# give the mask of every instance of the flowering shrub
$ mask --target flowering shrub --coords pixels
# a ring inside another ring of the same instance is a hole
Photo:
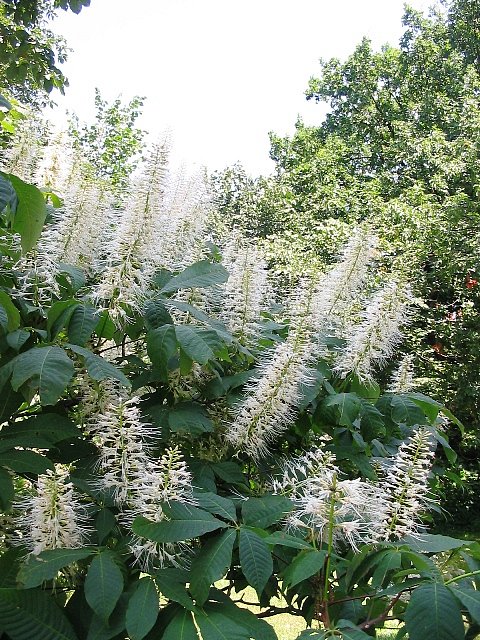
[[[267,617],[283,611],[304,618],[307,628],[299,638],[367,639],[391,619],[399,621],[399,634],[415,640],[473,638],[480,622],[477,586],[479,552],[478,544],[426,533],[425,522],[429,508],[437,508],[432,490],[435,476],[434,451],[439,444],[451,458],[445,408],[413,390],[411,362],[401,361],[385,394],[375,381],[375,371],[392,358],[410,309],[408,287],[399,273],[372,291],[376,239],[363,227],[348,242],[337,264],[327,274],[308,273],[287,296],[275,291],[262,257],[250,241],[237,235],[214,245],[207,200],[198,181],[168,178],[166,145],[157,145],[122,206],[110,204],[108,185],[88,182],[79,157],[64,151],[61,173],[65,201],[56,211],[47,210],[42,193],[28,182],[7,173],[0,175],[2,266],[0,285],[0,387],[0,635],[7,640],[178,640],[272,640],[277,637]],[[260,615],[238,605],[248,584],[258,593]],[[24,179],[40,183],[39,162]]]

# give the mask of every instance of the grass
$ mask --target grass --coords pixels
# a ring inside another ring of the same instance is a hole
[[[266,618],[266,620],[274,629],[279,640],[295,640],[298,636],[306,627],[305,621],[300,617],[287,614],[280,614]],[[249,587],[242,591],[237,593],[235,592],[231,594],[233,599],[242,598],[249,603],[258,602],[255,591]],[[397,629],[382,629],[377,632],[377,638],[380,640],[395,640]],[[262,611],[261,607],[250,604],[237,603],[242,606],[257,614]],[[278,607],[286,606],[286,602],[276,597],[271,604]],[[226,586],[227,581],[221,581],[215,586],[220,587]]]

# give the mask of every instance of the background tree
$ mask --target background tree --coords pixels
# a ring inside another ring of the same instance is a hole
[[[282,270],[295,274],[313,259],[328,262],[332,257],[315,243],[315,238],[328,238],[331,252],[351,226],[368,219],[383,238],[381,262],[388,264],[393,257],[402,259],[405,269],[416,274],[416,294],[425,302],[409,331],[405,349],[415,353],[418,383],[437,397],[443,397],[467,427],[467,435],[460,445],[463,468],[458,472],[467,482],[468,505],[462,516],[470,521],[479,506],[474,497],[478,495],[479,405],[478,307],[479,210],[478,204],[480,119],[479,100],[480,1],[476,0],[456,0],[438,7],[427,17],[407,7],[403,20],[405,30],[398,47],[386,46],[376,53],[365,38],[345,62],[335,59],[321,62],[321,74],[308,82],[307,99],[330,103],[330,109],[322,125],[313,128],[297,121],[295,135],[283,138],[271,134],[271,156],[277,164],[274,177],[265,181],[255,194],[270,222],[254,229],[270,245],[270,259]],[[291,251],[276,250],[271,241],[286,235]],[[458,505],[466,500],[449,487],[453,494],[449,509],[458,513]],[[222,202],[226,214],[230,205]],[[451,472],[450,479],[459,481]]]
[[[96,120],[91,124],[81,123],[76,115],[70,119],[69,132],[73,138],[74,146],[80,150],[84,158],[90,163],[92,170],[98,178],[106,180],[115,191],[123,191],[127,186],[129,177],[137,165],[140,158],[140,153],[145,132],[134,125],[140,115],[144,99],[137,95],[124,105],[119,97],[109,105],[107,101],[103,99],[97,87],[95,94]]]
[[[0,5],[0,36],[2,43],[0,51],[0,91],[8,93],[26,103],[42,105],[46,102],[51,91],[56,88],[62,92],[69,83],[59,67],[66,59],[66,49],[64,40],[49,30],[47,24],[54,17],[56,9],[71,10],[78,14],[83,7],[90,5],[90,0],[1,0]]]

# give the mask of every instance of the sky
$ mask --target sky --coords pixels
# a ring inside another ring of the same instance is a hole
[[[92,121],[94,114],[94,88],[99,87],[103,97],[111,101],[120,96],[126,101],[137,95],[147,97],[140,124],[153,140],[170,130],[172,137],[174,163],[190,166],[205,166],[210,170],[221,169],[238,161],[253,175],[270,173],[274,164],[269,158],[269,130],[281,135],[292,134],[298,115],[308,124],[319,124],[327,107],[306,101],[304,94],[309,78],[319,73],[319,59],[346,58],[365,35],[377,49],[386,43],[397,44],[402,31],[403,0],[91,0],[91,5],[78,14],[60,12],[51,29],[64,36],[72,51],[62,68],[70,83],[65,96],[53,96],[58,106],[49,116],[56,122],[63,121],[65,110],[73,111],[83,120]],[[425,11],[433,0],[410,0],[409,5]]]

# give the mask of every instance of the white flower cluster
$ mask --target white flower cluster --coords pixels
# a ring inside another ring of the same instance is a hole
[[[226,433],[226,440],[236,448],[243,450],[255,460],[267,454],[269,444],[276,441],[294,417],[296,406],[301,397],[300,385],[309,381],[308,362],[305,345],[292,336],[274,350],[269,361],[263,363],[259,379],[251,386],[251,390],[237,409],[233,420]]]
[[[16,525],[22,533],[20,543],[28,547],[35,556],[45,550],[61,548],[77,548],[83,545],[89,530],[85,527],[86,515],[84,507],[75,493],[73,484],[67,480],[69,474],[68,469],[57,464],[54,472],[49,470],[44,474],[39,475],[34,487],[34,493],[13,507],[21,513],[16,520]]]
[[[418,427],[409,439],[401,444],[396,455],[385,468],[385,477],[381,480],[387,503],[387,507],[384,528],[384,538],[388,540],[401,538],[408,535],[416,537],[421,530],[418,516],[428,508],[433,502],[429,495],[428,479],[434,458],[434,446],[430,432],[424,427]]]
[[[408,321],[407,304],[409,297],[409,291],[397,282],[392,280],[375,293],[367,302],[363,315],[363,320],[357,325],[352,325],[350,329],[346,347],[338,358],[334,369],[340,376],[344,377],[353,371],[360,381],[368,383],[373,380],[372,370],[375,366],[384,364],[391,355],[403,336],[399,328]]]
[[[407,442],[400,445],[397,454],[387,462],[385,477],[378,482],[342,479],[341,471],[335,466],[333,456],[317,448],[296,458],[284,462],[281,472],[272,482],[273,493],[287,495],[294,504],[294,510],[287,515],[285,523],[289,529],[308,529],[310,535],[320,542],[335,546],[344,543],[356,550],[363,544],[399,539],[408,535],[417,537],[421,529],[420,517],[432,502],[428,497],[428,480],[433,460],[434,451],[430,435],[426,429],[418,428]]]
[[[265,309],[271,297],[266,264],[260,252],[253,243],[245,239],[233,238],[227,246],[224,253],[224,265],[229,273],[229,277],[223,289],[221,318],[232,333],[243,343],[248,343],[250,339],[256,332],[261,311]]]
[[[335,545],[345,542],[357,551],[359,545],[378,541],[383,524],[383,514],[385,510],[385,501],[381,488],[371,482],[359,480],[344,480],[340,471],[334,464],[334,457],[316,449],[286,463],[280,478],[273,481],[274,492],[285,494],[293,501],[295,508],[286,518],[286,527],[297,529],[308,529],[310,533],[317,541]]]
[[[169,448],[158,460],[152,457],[149,445],[154,439],[155,434],[150,425],[141,420],[137,397],[127,399],[121,395],[112,393],[110,400],[106,403],[103,397],[104,408],[102,412],[90,417],[89,426],[94,442],[99,448],[99,465],[100,477],[97,486],[103,490],[112,491],[116,503],[122,510],[121,521],[129,527],[138,514],[155,522],[160,522],[166,518],[161,504],[176,501],[186,504],[194,504],[192,478],[178,448]],[[178,545],[160,544],[134,535],[130,547],[138,563],[143,567],[162,566],[166,563],[178,564],[181,550]]]
[[[273,350],[259,367],[260,376],[248,391],[246,398],[238,405],[233,419],[227,430],[226,438],[229,443],[257,459],[267,454],[271,443],[275,442],[295,416],[296,406],[301,398],[301,385],[310,380],[309,369],[314,359],[324,352],[319,338],[333,324],[338,324],[342,319],[347,307],[352,305],[351,295],[358,291],[365,280],[368,265],[372,258],[376,241],[364,229],[360,229],[345,248],[342,261],[320,280],[313,277],[304,279],[298,287],[292,298],[290,306],[290,330],[288,339]]]
[[[391,378],[389,387],[387,388],[387,392],[392,393],[407,393],[413,390],[415,386],[414,377],[414,368],[413,363],[414,359],[414,355],[406,355],[400,362],[398,366],[393,373]]]

